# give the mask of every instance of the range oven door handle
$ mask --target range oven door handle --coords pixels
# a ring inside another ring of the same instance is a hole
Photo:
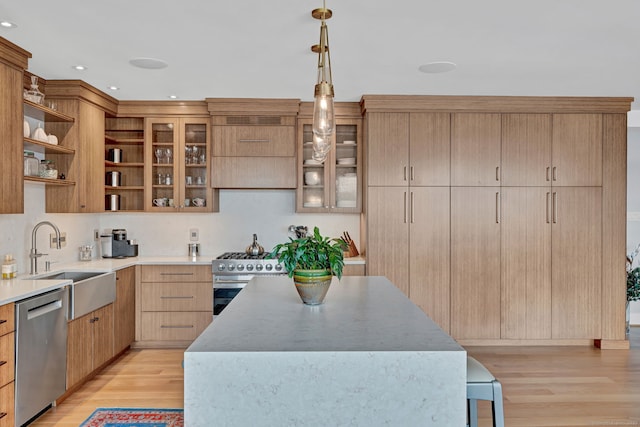
[[[245,280],[229,280],[215,279],[214,282],[214,284],[245,284],[249,282]]]

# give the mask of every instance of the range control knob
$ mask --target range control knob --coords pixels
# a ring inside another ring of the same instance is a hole
[[[272,264],[267,264],[265,267],[267,271],[271,271],[273,268]]]
[[[237,270],[239,271],[243,271],[244,269],[244,265],[242,264],[238,264],[237,266]]]
[[[235,269],[235,265],[233,264],[228,264],[228,269],[229,271],[233,271]]]
[[[261,264],[257,264],[256,266],[256,270],[258,271],[262,271],[263,267],[263,265]]]
[[[222,271],[225,270],[225,264],[222,263],[218,265],[218,270]]]
[[[253,266],[252,264],[248,264],[246,267],[247,271],[251,271],[253,270]]]
[[[281,271],[282,270],[282,266],[281,264],[277,264],[275,267],[275,268],[277,271]]]

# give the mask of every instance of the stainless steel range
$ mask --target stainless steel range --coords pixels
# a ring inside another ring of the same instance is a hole
[[[256,275],[263,276],[278,276],[287,274],[284,266],[274,259],[266,259],[268,254],[264,253],[259,255],[249,255],[244,252],[226,252],[215,259],[212,264],[213,279],[214,307],[214,315],[219,315],[222,311],[249,281]]]

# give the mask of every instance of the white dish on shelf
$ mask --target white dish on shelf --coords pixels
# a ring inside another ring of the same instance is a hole
[[[348,140],[350,141],[343,141],[343,144],[346,145],[356,145],[356,141]]]
[[[355,163],[356,159],[353,157],[349,158],[341,158],[337,159],[337,164],[340,165],[355,165]]]
[[[318,202],[304,202],[303,205],[303,207],[322,207],[322,203]]]
[[[307,165],[322,165],[322,162],[316,161],[318,160],[310,159],[306,159],[305,161],[304,159],[304,164]]]

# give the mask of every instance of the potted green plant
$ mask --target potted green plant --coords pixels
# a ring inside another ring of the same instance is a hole
[[[333,276],[341,279],[344,263],[343,252],[348,248],[343,239],[325,237],[320,234],[318,227],[314,227],[313,233],[307,235],[297,239],[289,238],[288,242],[277,244],[269,254],[269,258],[276,259],[283,264],[288,272],[289,277],[293,278],[295,286],[303,302],[308,305],[315,305],[322,304],[330,285]]]

